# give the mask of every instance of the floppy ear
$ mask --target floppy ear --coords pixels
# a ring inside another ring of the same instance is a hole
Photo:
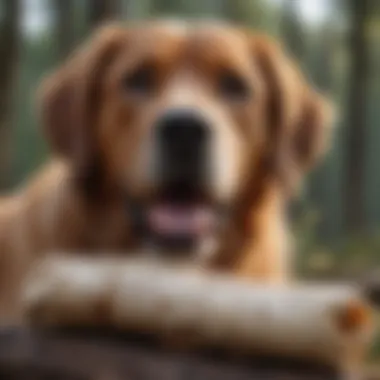
[[[316,91],[300,72],[292,61],[278,44],[267,37],[257,36],[252,39],[255,60],[263,75],[266,89],[267,125],[269,134],[273,167],[288,183],[292,183],[303,174],[315,165],[325,153],[331,133],[331,129],[333,116],[332,107],[328,100]]]
[[[102,73],[112,60],[125,40],[126,29],[112,25],[101,27],[90,42],[73,54],[63,66],[52,73],[44,82],[41,87],[38,99],[44,132],[54,153],[67,159],[74,167],[78,176],[87,176],[96,163],[97,155],[95,130],[96,126],[96,115],[100,93]]]

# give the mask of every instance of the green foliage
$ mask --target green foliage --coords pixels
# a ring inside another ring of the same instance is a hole
[[[374,341],[374,343],[370,357],[370,360],[377,364],[380,359],[380,333],[378,333]],[[379,315],[376,323],[379,325],[380,325],[380,317]]]
[[[371,233],[367,232],[342,238],[341,240],[329,245],[322,242],[316,233],[320,215],[315,211],[308,210],[298,220],[295,224],[294,234],[296,238],[297,255],[296,259],[297,269],[300,277],[317,278],[342,278],[355,279],[360,278],[369,274],[376,268],[380,268],[380,230]]]

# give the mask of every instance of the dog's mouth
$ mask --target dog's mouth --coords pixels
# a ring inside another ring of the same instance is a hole
[[[159,203],[150,208],[148,215],[149,226],[152,232],[159,236],[170,239],[183,238],[199,238],[212,232],[215,222],[215,211],[210,207],[203,204],[179,204],[168,202]]]
[[[172,187],[164,191],[159,196],[144,207],[143,214],[143,220],[145,237],[154,248],[167,253],[177,252],[186,253],[193,253],[198,250],[204,241],[211,237],[215,236],[220,224],[221,216],[220,208],[209,199],[193,189],[187,189],[187,191],[180,191],[176,188]]]

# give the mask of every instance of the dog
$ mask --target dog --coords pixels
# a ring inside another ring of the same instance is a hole
[[[331,103],[315,90],[286,52],[272,38],[233,26],[207,22],[187,23],[159,21],[139,23],[126,27],[116,24],[105,25],[45,80],[38,95],[41,126],[54,156],[49,163],[14,194],[2,199],[0,210],[0,305],[13,319],[19,309],[17,291],[28,270],[51,251],[97,255],[112,252],[128,255],[151,252],[156,256],[197,263],[214,270],[227,271],[237,275],[262,281],[285,281],[291,273],[286,207],[303,177],[322,157],[328,145],[332,121]]]

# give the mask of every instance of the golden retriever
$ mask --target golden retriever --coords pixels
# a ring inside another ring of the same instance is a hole
[[[331,122],[329,103],[313,89],[284,51],[270,38],[231,26],[213,23],[144,22],[127,28],[120,25],[105,25],[44,82],[39,96],[41,124],[54,156],[50,163],[16,194],[2,201],[0,209],[0,301],[2,313],[14,317],[18,309],[18,287],[30,266],[47,253],[61,251],[87,254],[99,252],[150,252],[174,259],[187,260],[214,268],[266,281],[283,281],[289,274],[289,247],[285,207],[299,180],[324,152]]]

